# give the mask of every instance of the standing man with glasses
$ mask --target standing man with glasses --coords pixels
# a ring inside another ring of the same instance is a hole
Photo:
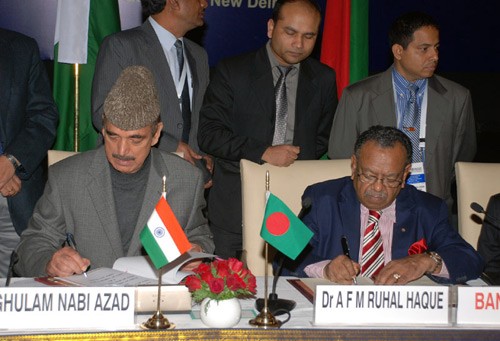
[[[201,113],[198,137],[201,149],[215,157],[214,168],[214,183],[208,202],[209,220],[216,246],[216,253],[223,258],[237,256],[242,248],[242,211],[239,161],[243,159],[284,167],[290,166],[296,159],[318,159],[326,152],[328,137],[337,103],[335,73],[331,68],[310,57],[316,42],[321,18],[319,7],[313,0],[278,0],[274,7],[272,17],[267,24],[268,43],[257,51],[223,61],[217,66],[207,92]]]
[[[164,125],[157,148],[170,152],[181,152],[186,160],[202,169],[212,170],[212,160],[209,156],[200,154],[197,137],[199,114],[206,88],[209,81],[208,53],[200,46],[183,36],[189,31],[204,24],[204,12],[208,5],[207,0],[141,0],[144,14],[149,16],[142,26],[110,35],[103,41],[98,54],[92,92],[93,125],[101,132],[104,102],[111,88],[124,68],[134,65],[143,65],[153,72],[158,90],[161,109],[161,118]],[[207,187],[210,186],[209,177],[205,177]],[[200,162],[202,158],[206,162]]]
[[[397,127],[410,137],[413,147],[413,166],[409,182],[419,188],[437,196],[446,201],[451,212],[453,201],[451,194],[451,188],[454,181],[454,166],[457,161],[472,161],[476,152],[476,132],[470,91],[458,84],[435,74],[439,58],[439,27],[436,21],[425,13],[414,12],[402,15],[392,24],[389,34],[393,63],[386,71],[355,83],[344,89],[334,120],[330,137],[328,154],[331,159],[342,159],[350,157],[352,145],[361,132],[376,124]]]
[[[294,263],[288,262],[286,274],[324,278],[340,283],[352,283],[354,276],[359,275],[372,278],[376,284],[405,284],[426,275],[432,275],[435,280],[450,283],[462,283],[480,276],[484,264],[482,258],[449,224],[447,207],[444,201],[430,194],[418,190],[405,182],[411,168],[412,148],[410,139],[401,131],[392,127],[373,126],[358,137],[351,160],[352,176],[320,183],[307,187],[302,198],[310,198],[312,202],[310,210],[302,220],[315,233],[308,250]],[[350,243],[350,258],[345,256],[341,241],[344,236]]]

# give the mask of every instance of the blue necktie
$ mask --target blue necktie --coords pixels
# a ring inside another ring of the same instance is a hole
[[[420,112],[416,95],[418,88],[415,84],[410,84],[408,88],[410,92],[410,95],[403,118],[403,129],[404,133],[408,136],[411,141],[412,145],[412,150],[413,154],[412,158],[412,162],[422,162],[422,155],[420,151],[419,145],[420,141]]]
[[[191,125],[191,116],[190,101],[187,76],[185,80],[180,100],[182,110],[183,124],[182,141],[188,144],[189,140],[189,136]],[[179,65],[179,78],[182,73],[184,65],[184,61],[183,44],[181,40],[176,40],[175,44],[178,63]]]

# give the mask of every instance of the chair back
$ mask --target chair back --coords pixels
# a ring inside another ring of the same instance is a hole
[[[455,166],[457,185],[458,223],[459,232],[462,237],[476,249],[483,219],[484,219],[484,214],[477,213],[469,207],[472,202],[477,202],[486,210],[489,199],[491,196],[500,192],[500,163],[485,163],[463,162],[457,162]]]
[[[69,157],[79,153],[78,152],[70,151],[50,150],[48,150],[48,166],[50,167],[51,165],[56,163],[68,157]]]
[[[351,171],[349,158],[344,160],[298,160],[288,167],[279,167],[266,164],[260,165],[247,160],[241,160],[240,164],[242,188],[243,256],[249,269],[257,276],[262,276],[265,272],[264,242],[260,235],[265,207],[266,177],[266,171],[270,172],[270,191],[279,198],[297,215],[301,208],[301,197],[306,187],[315,183],[350,175]],[[274,251],[270,246],[269,261],[269,274],[272,274],[271,265],[274,255]]]

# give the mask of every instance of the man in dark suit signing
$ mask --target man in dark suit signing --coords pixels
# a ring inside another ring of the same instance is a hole
[[[42,194],[46,179],[45,162],[48,150],[52,145],[55,138],[58,119],[58,112],[52,96],[50,84],[44,65],[40,58],[38,45],[34,39],[16,32],[0,29],[0,195],[0,277],[6,277],[11,253],[18,243],[20,234],[26,228],[36,203]]]
[[[154,74],[161,107],[161,118],[164,125],[158,148],[166,151],[183,153],[183,157],[190,162],[204,168],[203,164],[195,161],[204,158],[208,169],[212,170],[212,161],[210,157],[200,155],[197,137],[199,114],[206,88],[209,81],[209,70],[207,53],[201,46],[184,37],[187,32],[204,24],[204,11],[208,5],[206,0],[141,0],[143,12],[150,17],[140,26],[108,36],[101,45],[97,59],[92,91],[93,124],[100,132],[102,128],[102,117],[104,102],[111,88],[123,69],[132,65],[144,65]]]
[[[198,139],[201,149],[215,157],[213,183],[208,202],[209,220],[216,246],[216,253],[222,257],[235,257],[242,246],[242,226],[241,189],[239,161],[243,159],[285,167],[290,165],[297,159],[319,159],[326,151],[328,136],[337,104],[335,74],[333,70],[309,57],[315,45],[321,18],[319,9],[313,0],[282,0],[276,2],[272,17],[267,23],[269,42],[257,51],[223,61],[218,65],[208,88],[200,116]]]
[[[476,151],[476,133],[470,92],[459,84],[434,74],[439,60],[439,26],[433,18],[423,13],[410,13],[403,15],[394,22],[389,33],[393,61],[393,65],[386,71],[353,84],[344,89],[335,117],[330,136],[328,155],[333,159],[342,159],[350,157],[355,140],[360,133],[376,124],[397,127],[413,138],[413,166],[411,182],[420,188],[445,200],[451,210],[453,201],[451,195],[451,185],[454,178],[454,166],[457,161],[472,161]]]
[[[294,264],[287,266],[286,274],[324,278],[340,283],[352,283],[354,276],[359,275],[372,278],[376,284],[405,284],[427,274],[442,282],[462,283],[480,276],[484,264],[482,258],[449,224],[447,207],[443,200],[405,183],[411,167],[412,149],[410,139],[401,131],[393,127],[373,126],[358,137],[351,160],[352,176],[315,184],[306,188],[302,197],[311,199],[311,209],[304,217],[303,221],[314,233],[309,250]],[[349,257],[345,255],[346,240],[350,247]]]

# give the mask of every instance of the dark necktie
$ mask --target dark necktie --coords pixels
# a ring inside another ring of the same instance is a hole
[[[285,143],[286,130],[287,124],[287,118],[288,110],[287,106],[286,77],[293,67],[278,66],[278,70],[280,71],[280,76],[276,84],[275,89],[276,111],[275,124],[275,128],[274,132],[272,145],[280,145]]]
[[[412,162],[422,162],[422,157],[419,146],[420,140],[420,111],[418,106],[417,95],[418,87],[414,84],[410,84],[408,88],[410,92],[410,95],[403,118],[403,130],[410,139],[412,144]]]
[[[363,239],[361,265],[361,274],[366,277],[372,278],[376,276],[380,270],[384,267],[384,254],[382,237],[380,231],[378,224],[381,215],[380,211],[369,210],[369,216]]]
[[[190,101],[188,84],[188,80],[186,76],[181,96],[179,100],[181,107],[183,120],[183,124],[182,141],[188,143],[189,139],[189,135],[191,126],[191,116]],[[178,63],[179,65],[179,79],[182,73],[184,65],[184,60],[183,45],[181,40],[176,40],[175,44]]]

